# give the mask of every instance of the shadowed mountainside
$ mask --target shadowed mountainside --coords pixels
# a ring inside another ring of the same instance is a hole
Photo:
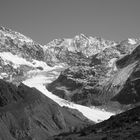
[[[75,129],[80,129],[80,128],[85,126],[88,124],[86,120],[84,120],[84,117],[80,116],[81,114],[76,115],[76,111],[72,113],[67,108],[63,108],[34,88],[30,88],[26,86],[23,84],[21,84],[17,87],[14,85],[10,83],[5,82],[2,80],[0,80],[0,139],[5,140],[31,140],[35,139],[40,140],[46,140],[47,137],[57,134],[61,132],[73,131]]]
[[[78,132],[70,133],[64,133],[54,137],[50,140],[135,140],[133,139],[137,140],[140,139],[140,106],[120,114],[111,117],[107,120],[97,124],[89,126],[86,128],[85,128]]]

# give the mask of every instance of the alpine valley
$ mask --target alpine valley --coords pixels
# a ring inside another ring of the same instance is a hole
[[[140,39],[129,38],[123,41],[118,42],[106,40],[99,37],[93,37],[82,34],[78,35],[73,38],[69,39],[68,38],[56,39],[45,45],[42,45],[19,33],[10,29],[4,27],[0,27],[0,140],[95,140],[127,140],[140,139]]]

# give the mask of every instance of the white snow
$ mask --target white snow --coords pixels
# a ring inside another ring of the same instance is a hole
[[[4,78],[5,76],[5,78],[9,76],[5,73],[1,73],[1,77]]]
[[[44,72],[34,71],[29,73],[29,79],[25,80],[26,81],[22,82],[30,87],[34,87],[38,89],[40,91],[45,95],[57,103],[61,106],[67,106],[67,107],[79,110],[85,116],[89,119],[95,122],[99,122],[108,119],[111,115],[115,115],[113,113],[104,111],[96,108],[92,108],[76,104],[65,100],[60,98],[57,96],[53,94],[46,89],[45,85],[53,81],[54,80],[53,77],[54,79],[53,73],[56,77],[55,76],[55,80],[57,77],[61,73],[54,69],[57,69],[62,68],[61,66],[58,66],[54,67],[50,67],[47,72],[47,68]],[[52,72],[52,74],[51,75],[48,73]]]
[[[49,67],[45,62],[32,59],[32,61],[28,61],[25,59],[17,55],[14,55],[10,52],[0,52],[0,57],[4,60],[5,64],[8,64],[8,62],[12,62],[15,68],[19,67],[21,65],[26,65],[32,67],[42,67],[43,69],[49,71],[47,70],[52,70],[56,68],[57,67]],[[64,64],[58,66],[62,68],[64,66],[62,65]]]
[[[128,42],[133,45],[137,43],[135,40],[136,39],[132,39],[130,38],[129,37]]]
[[[112,67],[117,59],[118,58],[113,58],[108,62],[108,66],[111,67]]]
[[[22,58],[16,55],[11,54],[13,53],[7,52],[2,52],[1,51],[0,56],[4,61],[9,61],[15,64],[16,66],[17,64],[17,66],[22,64],[23,65],[27,65],[32,66],[31,62],[29,62]]]

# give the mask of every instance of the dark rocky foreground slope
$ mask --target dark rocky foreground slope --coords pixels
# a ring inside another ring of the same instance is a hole
[[[140,106],[120,114],[111,117],[107,120],[97,124],[89,126],[90,127],[85,128],[78,132],[68,133],[64,133],[54,137],[55,138],[49,139],[52,140],[139,140],[140,138]]]
[[[20,84],[17,88],[14,84],[8,83],[2,80],[0,80],[0,139],[3,140],[47,140],[47,138],[53,135],[59,134],[61,132],[66,132],[73,131],[76,129],[80,129],[80,128],[85,126],[88,124],[84,118],[79,116],[80,114],[76,115],[76,111],[72,113],[67,108],[63,108],[47,97],[34,88],[30,88],[24,85],[25,84]]]

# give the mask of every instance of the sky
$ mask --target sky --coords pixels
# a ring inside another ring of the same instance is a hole
[[[129,38],[140,38],[140,0],[0,0],[0,26],[3,26],[19,32],[31,38],[37,42],[44,45],[56,38],[73,38],[74,36],[82,33],[88,36],[96,36],[106,38],[104,39],[119,41]]]

